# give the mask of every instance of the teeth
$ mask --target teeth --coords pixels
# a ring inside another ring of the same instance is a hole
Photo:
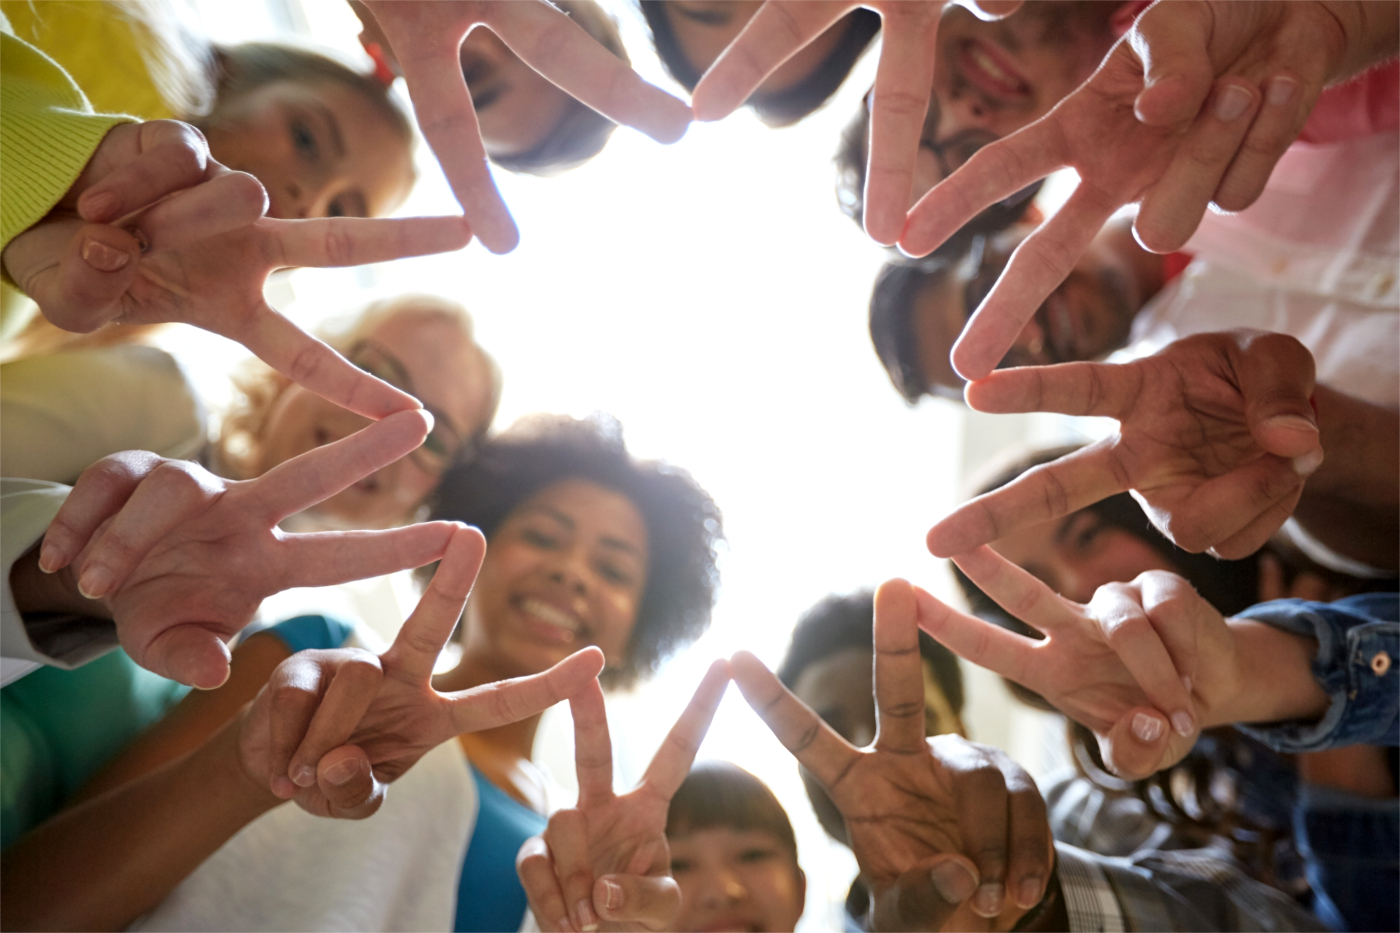
[[[1013,85],[1018,82],[996,63],[993,59],[977,46],[972,46],[971,55],[975,63],[990,76],[999,81],[1008,85]]]
[[[521,601],[521,607],[524,611],[549,624],[572,633],[577,633],[580,627],[579,623],[570,615],[545,602],[528,598]]]

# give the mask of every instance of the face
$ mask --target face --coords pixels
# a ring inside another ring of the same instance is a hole
[[[483,27],[469,33],[461,48],[460,60],[487,153],[496,157],[516,155],[532,150],[544,140],[565,115],[572,102],[569,96],[523,62],[493,33]]]
[[[680,2],[662,4],[678,46],[697,74],[703,74],[737,36],[763,3],[756,0],[720,0],[716,2]],[[778,94],[790,90],[812,75],[838,43],[847,24],[843,19],[786,62],[757,88],[755,96]]]
[[[648,575],[648,531],[640,512],[626,495],[585,480],[568,479],[547,487],[516,507],[501,523],[489,540],[487,553],[467,607],[463,652],[489,666],[498,679],[537,673],[590,644],[600,647],[611,666],[623,662]]]
[[[915,201],[983,146],[1009,134],[1044,115],[1092,74],[1115,40],[1108,23],[1119,3],[1043,3],[1024,4],[1017,12],[999,22],[984,22],[960,6],[948,4],[939,25],[932,95],[921,140],[913,194]]]
[[[416,396],[434,414],[434,431],[420,449],[364,478],[306,513],[320,524],[342,528],[384,528],[410,520],[463,440],[474,436],[491,416],[492,379],[480,353],[454,321],[429,315],[403,313],[382,320],[346,351],[347,359]],[[302,453],[347,436],[369,425],[369,421],[293,383],[280,394],[267,416],[259,465],[259,473]]]
[[[220,103],[212,115],[200,124],[214,158],[228,167],[255,175],[268,191],[270,218],[293,219],[343,216],[370,217],[386,215],[405,198],[413,183],[412,155],[397,128],[355,90],[334,82],[304,82],[284,80],[267,84]]]
[[[672,874],[681,890],[681,908],[670,928],[688,933],[734,931],[773,933],[793,930],[803,911],[806,879],[792,857],[773,834],[760,830],[740,830],[723,825],[668,837]]]
[[[873,651],[867,648],[851,647],[830,654],[808,665],[794,682],[793,693],[847,741],[858,747],[869,746],[876,739],[877,723],[873,692]],[[923,665],[926,735],[951,734],[966,735],[963,724],[934,678],[930,667],[926,661]],[[830,835],[842,841],[846,838],[843,818],[820,784],[804,768],[802,778],[820,822]]]
[[[1112,248],[1112,239],[1102,234],[1086,249],[1067,278],[1048,297],[1022,331],[998,368],[1098,359],[1126,345],[1131,324],[1144,299],[1129,263]],[[1026,234],[1026,228],[1018,227],[992,238],[940,280],[925,286],[916,297],[912,330],[917,344],[920,369],[930,383],[961,390],[963,382],[948,362],[951,349],[973,313],[990,292],[1014,251]]]
[[[1140,538],[1114,526],[1105,525],[1092,511],[1084,510],[1061,519],[1025,527],[1012,536],[992,542],[991,547],[1012,562],[1026,570],[1063,596],[1076,602],[1087,603],[1099,587],[1109,582],[1128,582],[1148,570],[1176,570],[1166,558]]]

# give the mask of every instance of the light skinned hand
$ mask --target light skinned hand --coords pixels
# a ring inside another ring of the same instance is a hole
[[[890,580],[877,589],[875,600],[875,698],[878,727],[874,745],[860,750],[850,745],[798,699],[753,655],[742,651],[730,660],[731,674],[744,696],[777,737],[821,783],[843,815],[862,879],[873,895],[875,929],[1007,930],[1043,897],[1052,870],[1053,851],[1045,804],[1029,775],[1000,751],[949,735],[925,738],[923,673],[918,647],[918,611],[915,588],[903,580]]]
[[[441,557],[453,532],[450,523],[434,522],[380,531],[287,534],[277,527],[282,520],[323,500],[415,449],[425,438],[432,419],[425,411],[413,410],[389,416],[348,437],[309,451],[250,481],[227,481],[192,463],[134,450],[109,456],[85,470],[50,525],[40,549],[39,568],[51,573],[74,563],[83,596],[102,599],[112,614],[123,649],[141,666],[182,683],[208,689],[221,685],[230,673],[227,641],[249,623],[263,598],[290,587],[331,585],[419,566]]]
[[[593,684],[604,663],[602,653],[594,647],[579,651],[542,673],[450,693],[438,693],[431,685],[432,671],[461,614],[485,552],[485,540],[476,529],[454,523],[449,544],[431,584],[387,651],[379,656],[355,649],[298,652],[280,664],[245,714],[240,739],[240,757],[246,772],[278,797],[295,799],[305,810],[320,816],[359,819],[374,813],[383,802],[387,784],[401,776],[429,750],[463,733],[495,728],[537,714]]]
[[[1210,202],[1229,212],[1243,210],[1260,195],[1275,163],[1300,132],[1322,88],[1394,52],[1395,12],[1386,4],[1193,0],[1153,5],[1112,49],[1096,74],[1042,119],[983,149],[917,203],[910,213],[898,246],[911,256],[927,255],[981,210],[1060,168],[1074,167],[1081,181],[1062,208],[1024,240],[953,349],[952,364],[968,380],[980,379],[992,371],[1044,299],[1063,281],[1092,238],[1121,205],[1141,204],[1133,230],[1144,247],[1163,254],[1180,248],[1193,233]]]
[[[440,163],[465,216],[482,243],[494,253],[510,252],[518,244],[519,233],[491,177],[473,106],[458,57],[463,40],[471,29],[484,25],[503,41],[521,60],[570,95],[617,123],[634,127],[662,143],[676,142],[684,133],[690,121],[689,107],[644,80],[558,9],[541,0],[503,3],[462,0],[366,0],[403,70],[420,128]]]
[[[1005,486],[964,503],[932,527],[926,541],[934,556],[951,557],[1010,534],[1020,527],[1063,517],[1111,495],[1131,490],[1155,526],[1182,549],[1234,559],[1256,552],[1296,508],[1306,478],[1323,462],[1317,422],[1309,401],[1314,389],[1312,354],[1291,336],[1240,330],[1194,336],[1175,342],[1153,356],[1119,365],[1081,362],[998,371],[966,388],[967,404],[980,411],[999,413],[1037,411],[1112,417],[1120,423],[1116,434],[1027,472]]]
[[[711,665],[690,701],[656,753],[637,787],[625,794],[615,794],[612,781],[612,750],[603,695],[596,682],[570,698],[574,722],[579,799],[575,806],[552,814],[544,834],[527,840],[517,856],[517,869],[533,912],[542,929],[569,931],[668,929],[680,907],[680,890],[670,873],[670,856],[665,831],[670,800],[688,773],[729,681],[727,664],[721,659]]]
[[[184,245],[142,253],[136,238],[125,229],[105,224],[85,224],[81,218],[53,214],[12,241],[4,254],[5,267],[51,322],[68,330],[91,329],[110,321],[128,324],[184,322],[235,340],[288,378],[332,402],[373,419],[419,406],[412,397],[357,368],[266,303],[263,290],[269,273],[286,267],[351,266],[459,249],[470,240],[470,231],[460,217],[282,220],[266,218]],[[185,194],[159,204],[157,211],[176,206]]]

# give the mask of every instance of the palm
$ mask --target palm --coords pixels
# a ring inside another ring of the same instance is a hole
[[[863,750],[852,766],[828,788],[834,803],[840,808],[864,877],[877,889],[890,885],[902,874],[934,853],[962,851],[954,792],[940,764],[926,749],[905,754],[883,753],[874,748]]]

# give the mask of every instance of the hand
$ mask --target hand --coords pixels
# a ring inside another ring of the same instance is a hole
[[[293,381],[335,403],[371,418],[418,407],[417,400],[360,370],[266,304],[263,292],[267,276],[276,269],[297,266],[347,266],[459,249],[469,240],[471,234],[460,218],[274,220],[266,218],[193,243],[143,254],[135,238],[123,229],[54,214],[13,240],[3,254],[7,271],[53,323],[68,329],[91,329],[109,321],[131,324],[186,322],[237,341]],[[158,205],[157,210],[175,210],[184,195]]]
[[[1062,517],[1119,492],[1131,490],[1155,526],[1184,550],[1237,559],[1257,551],[1297,506],[1306,477],[1323,461],[1317,425],[1309,400],[1314,388],[1311,354],[1291,336],[1243,330],[1193,336],[1173,343],[1154,356],[1120,365],[1081,362],[1001,371],[967,387],[968,405],[985,412],[1043,411],[1112,417],[1119,421],[1119,433],[1028,472],[1008,485],[963,504],[931,528],[926,543],[935,556],[952,557],[1002,537],[1023,526]]]
[[[611,746],[603,697],[596,682],[570,699],[575,727],[579,796],[577,806],[553,813],[543,835],[526,841],[517,858],[517,869],[534,914],[542,928],[569,931],[596,931],[601,920],[608,929],[665,930],[680,908],[680,890],[670,875],[670,856],[665,831],[670,800],[686,777],[728,683],[728,671],[724,661],[716,661],[709,669],[686,708],[663,742],[634,791],[618,796],[613,791]]]
[[[1061,167],[1074,167],[1082,181],[1062,209],[1023,242],[953,350],[953,365],[966,379],[980,379],[992,371],[1040,304],[1067,275],[1102,224],[1123,204],[1141,203],[1134,230],[1140,243],[1157,253],[1179,249],[1192,234],[1210,201],[1229,211],[1240,211],[1257,199],[1276,161],[1298,134],[1323,87],[1365,65],[1372,43],[1384,52],[1386,30],[1366,20],[1395,14],[1363,4],[1207,2],[1201,0],[1154,5],[1114,48],[1093,77],[1039,121],[983,149],[911,209],[899,246],[910,255],[927,255],[981,210]]]
[[[604,658],[596,647],[579,651],[542,673],[446,694],[435,691],[430,683],[434,664],[457,623],[485,552],[485,542],[478,530],[459,524],[452,527],[450,543],[429,587],[388,651],[378,657],[355,649],[299,652],[281,663],[245,713],[240,740],[240,759],[247,774],[281,798],[294,797],[299,805],[315,815],[359,819],[376,812],[384,797],[386,784],[398,778],[429,750],[463,733],[495,728],[534,715],[596,683]]]
[[[730,662],[734,680],[747,700],[801,764],[819,780],[841,812],[865,883],[872,892],[876,929],[1007,929],[1043,897],[1054,858],[1045,805],[1030,776],[1001,752],[948,735],[925,739],[923,680],[918,646],[915,589],[900,579],[884,583],[875,594],[875,695],[878,729],[873,747],[854,749],[786,689],[753,655],[741,651]]]
[[[194,464],[135,450],[107,457],[85,470],[48,528],[40,552],[39,567],[50,574],[75,562],[82,595],[103,600],[116,624],[122,646],[136,663],[170,679],[206,689],[220,686],[229,674],[229,653],[225,642],[242,629],[265,597],[290,587],[331,585],[419,566],[442,556],[453,526],[439,521],[383,531],[284,534],[276,527],[283,519],[330,496],[416,448],[426,436],[429,420],[421,410],[392,415],[349,437],[298,456],[249,481],[227,481]]]
[[[437,157],[467,220],[483,244],[496,254],[511,251],[520,237],[491,177],[472,102],[461,69],[459,49],[466,34],[477,25],[489,28],[525,63],[578,100],[616,122],[636,128],[664,144],[679,140],[689,123],[689,110],[681,102],[646,82],[563,13],[546,3],[537,1],[504,3],[428,0],[366,0],[403,70],[421,130]]]
[[[884,245],[892,245],[902,233],[913,187],[915,162],[932,88],[936,34],[944,0],[870,0],[860,3],[837,0],[768,0],[703,76],[694,91],[693,107],[697,120],[718,120],[737,110],[774,70],[860,5],[876,10],[882,18],[882,47],[871,103],[871,123],[864,217],[867,234]]]

